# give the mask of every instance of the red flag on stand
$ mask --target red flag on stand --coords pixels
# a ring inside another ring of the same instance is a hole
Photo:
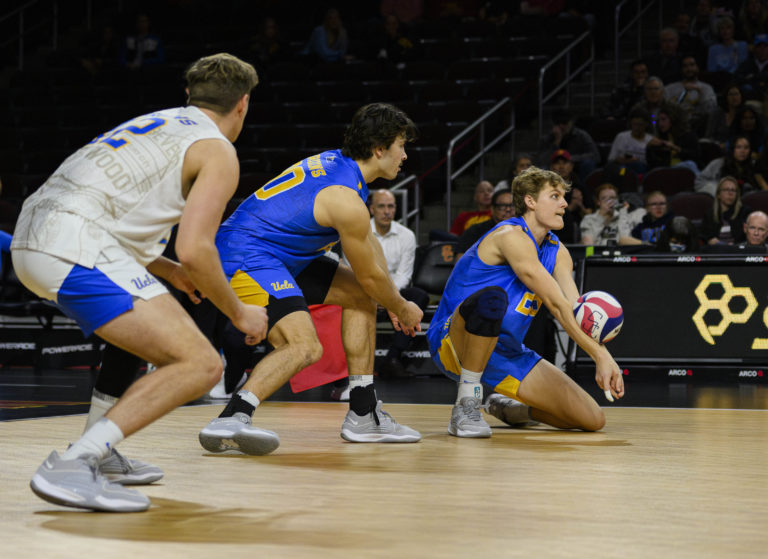
[[[342,310],[339,305],[309,305],[310,314],[314,323],[318,336],[324,350],[321,360],[316,363],[305,368],[292,377],[290,383],[292,391],[296,393],[329,383],[348,376],[348,371],[345,352],[341,340],[341,320]]]

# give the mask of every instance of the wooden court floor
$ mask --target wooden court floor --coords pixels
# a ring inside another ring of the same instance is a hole
[[[489,417],[495,431],[492,439],[468,440],[448,436],[446,429],[450,405],[396,404],[387,407],[397,419],[422,431],[423,441],[408,445],[366,445],[345,443],[338,434],[346,403],[266,402],[257,410],[258,425],[279,432],[283,444],[272,456],[209,455],[197,444],[197,432],[222,406],[182,407],[120,445],[126,454],[152,461],[166,470],[163,482],[142,489],[153,501],[146,513],[116,514],[85,512],[50,505],[31,494],[27,484],[35,469],[54,447],[60,451],[83,429],[83,415],[0,423],[0,558],[37,557],[60,558],[94,556],[109,558],[314,557],[765,557],[768,552],[768,479],[768,412],[762,410],[607,408],[608,426],[600,433],[563,432],[547,428],[510,429]]]

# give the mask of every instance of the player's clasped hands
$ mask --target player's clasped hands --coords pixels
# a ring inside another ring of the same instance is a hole
[[[415,336],[416,331],[421,331],[421,320],[423,316],[423,312],[414,302],[407,301],[400,313],[396,314],[389,310],[387,311],[395,329],[404,333],[410,336]]]

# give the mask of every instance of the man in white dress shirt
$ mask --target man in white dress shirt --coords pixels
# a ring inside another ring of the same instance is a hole
[[[371,224],[373,234],[381,244],[391,278],[403,297],[414,302],[423,310],[428,306],[429,296],[425,291],[417,287],[410,287],[414,266],[416,247],[416,238],[412,231],[395,220],[397,206],[395,197],[390,190],[382,189],[373,192],[369,200],[369,209],[372,215]],[[383,377],[400,378],[410,376],[403,366],[399,356],[411,345],[412,338],[401,332],[395,331],[386,358],[379,367],[378,373]]]

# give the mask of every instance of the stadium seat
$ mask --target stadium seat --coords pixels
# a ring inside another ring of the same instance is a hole
[[[408,82],[390,80],[392,81],[370,81],[362,82],[367,91],[367,98],[371,101],[378,101],[396,104],[401,101],[414,101],[415,95]]]
[[[456,242],[439,242],[417,248],[417,258],[418,263],[413,278],[413,285],[423,289],[432,295],[441,295],[453,268],[454,262]]]
[[[411,85],[417,91],[417,95],[419,102],[424,104],[435,101],[450,101],[462,98],[462,86],[454,80],[433,80]]]
[[[759,210],[768,213],[768,191],[754,191],[746,194],[742,197],[742,201],[745,206],[747,206],[753,210]]]
[[[367,98],[367,92],[365,87],[361,82],[345,80],[346,81],[321,81],[317,83],[318,97],[328,103],[337,102],[357,102],[362,106]]]
[[[700,225],[706,213],[711,210],[714,200],[712,196],[706,193],[700,192],[681,192],[676,194],[669,199],[669,209],[673,211],[675,215],[687,217],[695,224]]]
[[[688,191],[692,191],[694,186],[695,174],[689,169],[682,167],[661,167],[653,169],[646,174],[643,180],[643,192],[649,192],[657,190],[662,192],[669,197],[679,192]]]
[[[624,168],[624,173],[619,175],[620,181],[615,178],[611,178],[603,168],[597,168],[586,177],[585,184],[593,193],[597,187],[608,181],[612,181],[616,182],[615,186],[619,188],[619,193],[632,192],[637,192],[638,188],[638,177],[634,172],[628,169]]]
[[[427,60],[419,60],[415,61],[407,62],[402,71],[404,80],[439,80],[444,78],[444,65],[438,62]]]

